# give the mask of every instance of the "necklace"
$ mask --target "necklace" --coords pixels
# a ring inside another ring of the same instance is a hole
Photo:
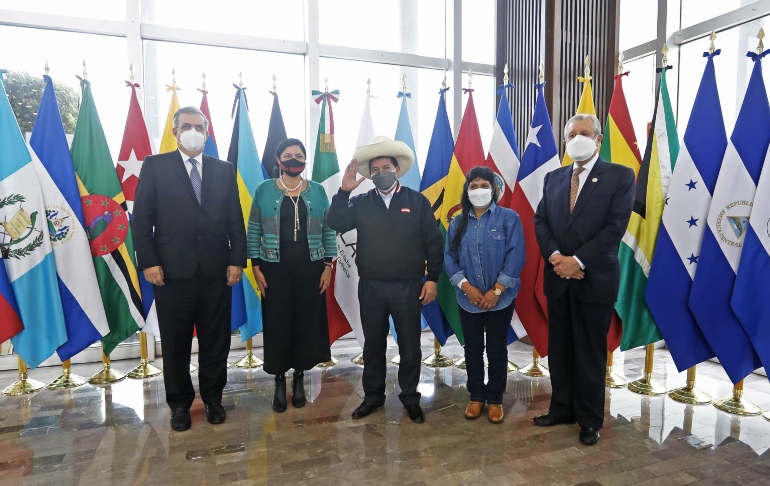
[[[290,195],[290,193],[296,191],[301,187],[303,181],[300,177],[300,182],[295,188],[291,189],[286,186],[281,176],[279,179],[280,183],[287,192],[286,194],[294,205],[294,241],[297,242],[297,237],[298,231],[300,227],[299,210],[299,205],[300,195],[296,195],[296,199]]]

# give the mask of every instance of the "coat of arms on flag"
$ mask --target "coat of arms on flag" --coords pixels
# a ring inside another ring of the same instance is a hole
[[[28,255],[41,245],[43,240],[43,235],[41,231],[33,240],[28,239],[33,236],[38,213],[33,211],[31,215],[24,210],[23,205],[25,198],[19,194],[12,194],[7,197],[0,200],[0,214],[2,214],[1,210],[5,207],[11,206],[11,214],[9,219],[7,214],[1,224],[3,230],[1,234],[0,249],[3,259],[10,259],[8,258],[20,259]],[[19,208],[13,211],[18,203]],[[25,246],[18,246],[22,244],[23,242]]]

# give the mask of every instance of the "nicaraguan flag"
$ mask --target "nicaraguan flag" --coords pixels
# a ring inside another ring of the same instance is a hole
[[[46,216],[58,277],[58,283],[67,330],[67,341],[56,350],[61,360],[69,359],[110,332],[99,288],[84,222],[81,202],[73,164],[51,78],[44,75],[46,85],[30,139],[31,153],[40,182],[46,206]]]
[[[414,155],[414,163],[408,172],[400,174],[399,181],[402,186],[408,187],[416,191],[420,191],[421,179],[419,165],[417,162],[414,140],[408,113],[407,99],[411,97],[411,93],[399,92],[397,97],[401,99],[401,106],[395,134],[394,140],[403,142],[410,147]]]
[[[718,50],[703,56],[708,58],[665,199],[662,220],[645,293],[645,300],[667,344],[677,368],[682,371],[715,356],[689,307],[690,292],[701,252],[701,247],[712,191],[715,185],[727,140],[715,76],[714,57],[719,54]]]

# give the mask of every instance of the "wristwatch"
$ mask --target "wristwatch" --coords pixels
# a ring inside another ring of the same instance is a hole
[[[499,288],[495,287],[493,291],[494,295],[500,297],[503,292]]]

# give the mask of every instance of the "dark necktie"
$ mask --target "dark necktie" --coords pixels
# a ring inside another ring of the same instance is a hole
[[[196,159],[190,157],[189,161],[192,166],[190,173],[190,180],[196,197],[199,204],[201,204],[201,189],[202,185],[201,176],[197,166],[198,163]]]
[[[582,166],[578,166],[577,168],[573,170],[573,174],[571,179],[570,196],[570,213],[573,212],[576,201],[578,195],[579,187],[579,175],[586,169]]]

